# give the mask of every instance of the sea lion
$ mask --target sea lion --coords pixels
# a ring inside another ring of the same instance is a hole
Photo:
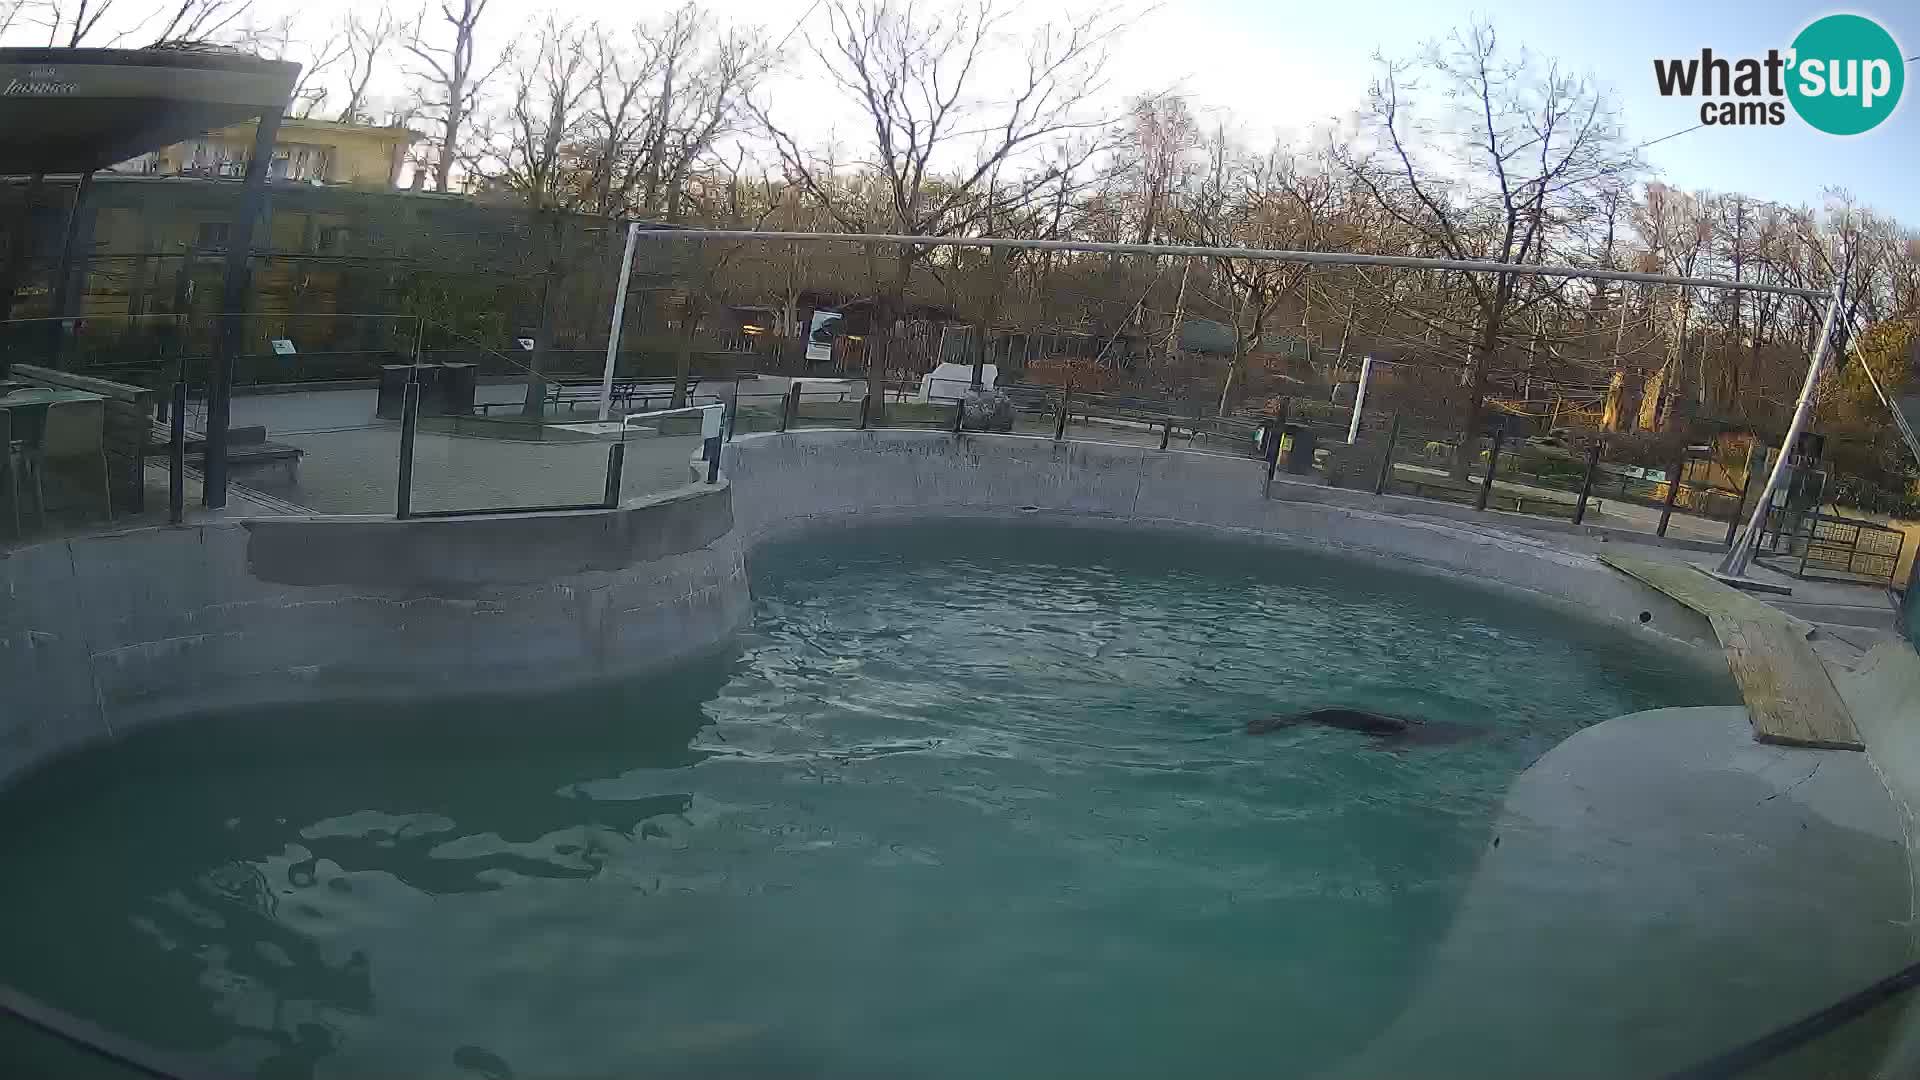
[[[1471,726],[1444,722],[1418,722],[1357,709],[1329,708],[1288,715],[1277,715],[1248,722],[1245,730],[1250,734],[1264,734],[1284,728],[1311,724],[1360,732],[1393,745],[1443,745],[1478,737],[1480,730]]]

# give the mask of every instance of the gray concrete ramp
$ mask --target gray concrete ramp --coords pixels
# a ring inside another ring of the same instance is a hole
[[[1744,696],[1756,739],[1762,742],[1815,748],[1858,750],[1865,749],[1850,712],[1823,664],[1807,640],[1811,625],[1723,584],[1692,566],[1605,554],[1601,561],[1707,616],[1726,654],[1728,665]]]

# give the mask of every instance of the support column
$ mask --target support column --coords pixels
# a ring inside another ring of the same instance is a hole
[[[225,274],[214,349],[207,391],[203,504],[212,510],[226,506],[228,473],[227,452],[231,392],[235,363],[243,341],[246,302],[249,290],[249,264],[257,222],[269,209],[268,177],[273,147],[284,111],[280,107],[262,112],[246,171],[240,208],[229,229]]]

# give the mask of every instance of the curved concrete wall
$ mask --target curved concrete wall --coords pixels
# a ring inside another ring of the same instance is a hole
[[[618,510],[428,519],[285,517],[143,530],[46,544],[0,557],[0,686],[0,782],[63,750],[163,717],[226,707],[333,698],[368,699],[542,688],[645,672],[724,643],[750,617],[745,553],[764,538],[801,528],[931,515],[1049,516],[1158,528],[1197,528],[1281,544],[1304,544],[1388,558],[1410,569],[1460,575],[1561,603],[1570,612],[1682,645],[1705,664],[1721,663],[1704,619],[1582,554],[1486,526],[1412,516],[1433,505],[1295,484],[1278,484],[1274,500],[1260,499],[1261,465],[1251,460],[1105,444],[908,431],[816,431],[744,438],[726,448],[727,484],[694,487]]]
[[[1567,547],[1577,538],[1557,537],[1550,543],[1480,524],[1433,519],[1436,503],[1277,481],[1272,499],[1261,499],[1264,464],[1248,458],[1161,451],[1148,447],[999,436],[956,436],[941,431],[823,431],[744,437],[727,446],[722,464],[736,490],[735,519],[749,546],[769,537],[801,529],[897,517],[1042,514],[1067,519],[1094,519],[1152,528],[1199,528],[1254,540],[1329,549],[1388,559],[1409,570],[1457,575],[1559,604],[1572,615],[1612,623],[1632,632],[1656,634],[1718,671],[1725,671],[1719,648],[1703,616]]]
[[[144,530],[44,544],[0,559],[0,782],[66,749],[163,717],[231,706],[335,698],[375,700],[554,686],[641,673],[711,648],[731,635],[749,616],[744,557],[733,523],[728,488],[698,488],[623,509],[455,519],[283,518]]]

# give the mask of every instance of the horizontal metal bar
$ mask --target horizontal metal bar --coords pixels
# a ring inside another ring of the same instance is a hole
[[[1499,273],[1702,287],[1825,299],[1830,291],[1706,278],[1562,266],[1277,249],[1000,238],[851,233],[769,232],[749,230],[641,229],[639,237],[667,240],[758,240],[782,242],[826,242],[891,243],[925,247],[975,247],[1118,254],[1227,258],[1329,265],[1352,265]]]
[[[602,502],[579,504],[443,510],[415,510],[410,512],[408,520],[427,518],[443,518],[505,514],[521,514],[594,510],[607,509]]]
[[[648,411],[624,414],[622,418],[623,429],[629,421],[693,414],[703,414],[709,410],[726,408],[724,402],[715,402],[706,404],[670,409]]]

